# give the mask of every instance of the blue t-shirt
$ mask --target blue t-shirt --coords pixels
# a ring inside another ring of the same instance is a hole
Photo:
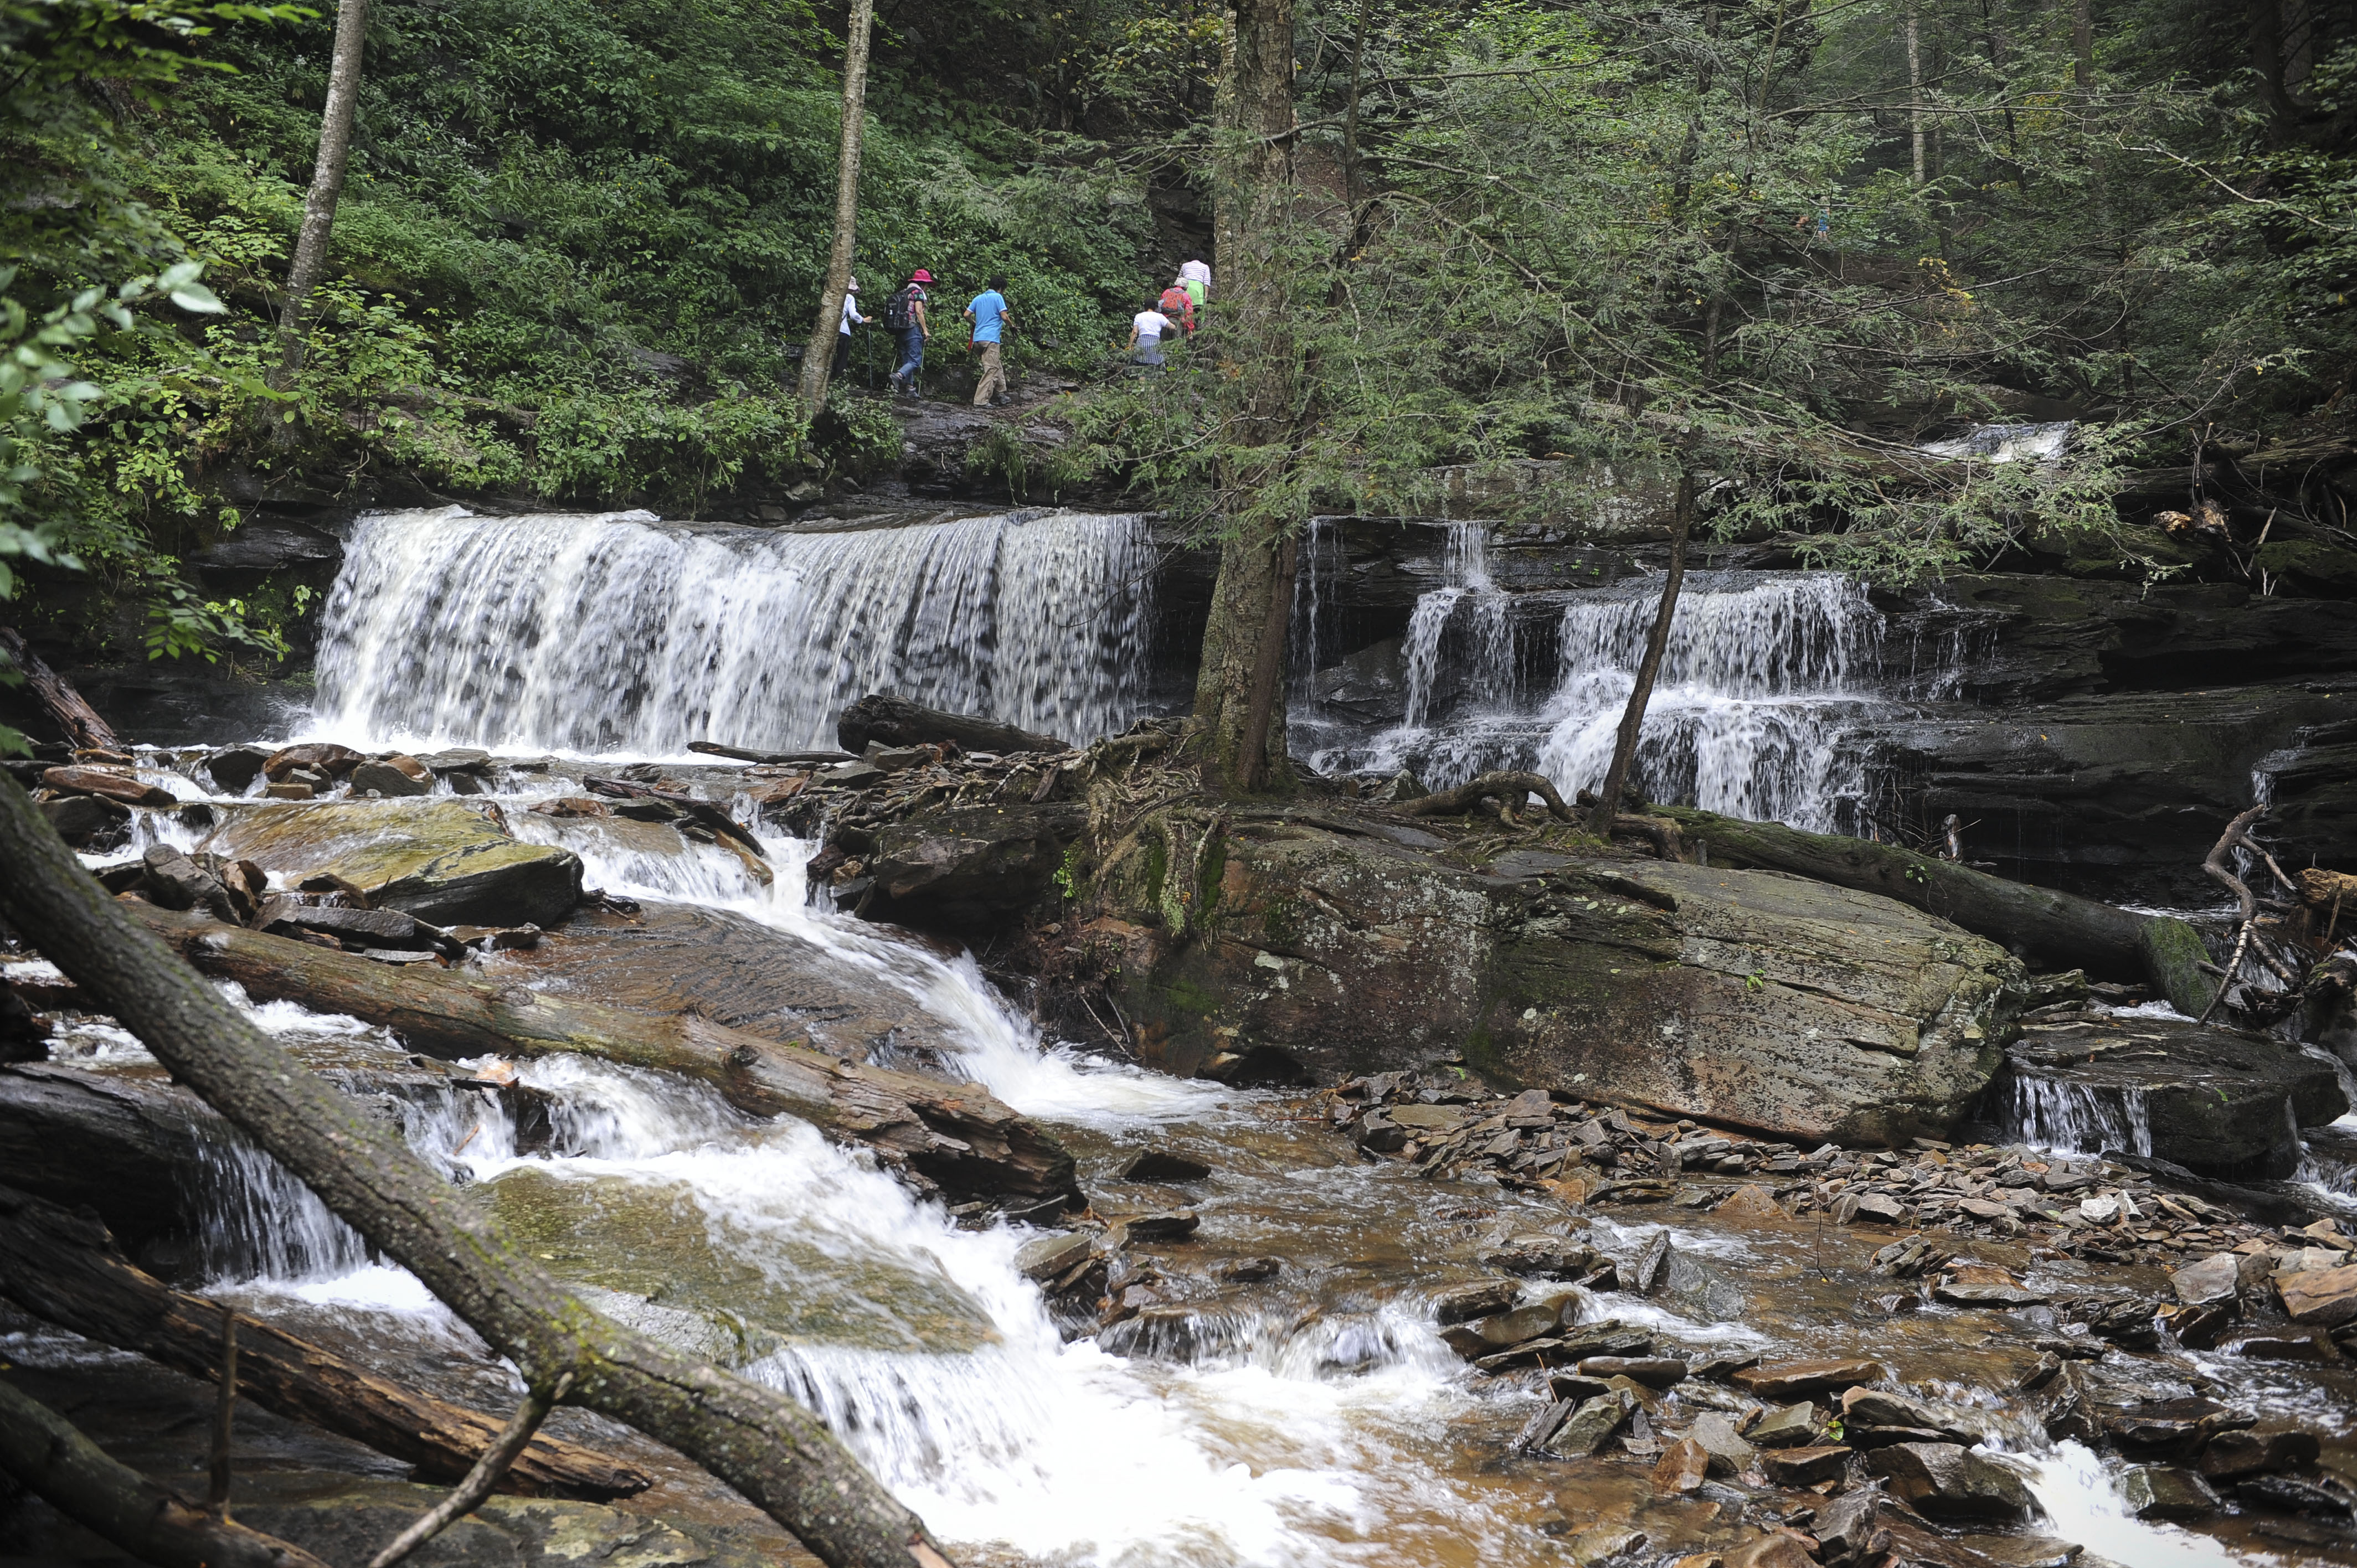
[[[968,307],[974,318],[974,340],[979,342],[1000,342],[1002,319],[1008,308],[1005,299],[996,290],[986,290],[973,299]]]

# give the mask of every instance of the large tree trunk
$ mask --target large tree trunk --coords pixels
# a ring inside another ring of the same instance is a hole
[[[1292,197],[1294,35],[1293,0],[1235,0],[1223,44],[1214,183],[1219,304],[1214,333],[1230,403],[1218,504],[1225,529],[1220,569],[1204,636],[1195,708],[1207,786],[1225,793],[1289,783],[1284,696],[1286,628],[1293,586],[1297,522],[1284,481],[1301,409],[1303,377],[1293,324],[1296,288],[1285,245]]]
[[[802,403],[813,417],[823,406],[854,257],[864,117],[864,98],[874,0],[854,0],[848,26],[843,83],[834,228],[818,317],[804,353],[800,381]]]
[[[20,634],[11,628],[0,628],[0,652],[6,656],[0,668],[11,661],[22,672],[33,694],[74,749],[114,749],[119,744],[108,723],[95,712],[73,687],[34,653]]]
[[[308,191],[280,318],[281,362],[271,382],[279,391],[288,388],[302,366],[313,294],[325,273],[334,218],[346,176],[360,84],[368,0],[339,0],[327,96],[323,112],[314,174]],[[283,440],[291,439],[292,426],[283,413],[274,416],[273,429]]]
[[[1599,838],[1608,837],[1617,816],[1633,764],[1646,712],[1666,648],[1683,584],[1686,549],[1695,507],[1695,491],[1692,472],[1682,467],[1675,495],[1670,559],[1657,610],[1616,738],[1615,749],[1593,813],[1591,831]]]
[[[0,1291],[27,1311],[92,1340],[145,1354],[168,1368],[200,1380],[218,1377],[225,1306],[168,1287],[124,1259],[105,1229],[89,1217],[0,1187]],[[237,1392],[270,1411],[338,1434],[415,1466],[424,1478],[453,1481],[465,1474],[505,1424],[488,1414],[403,1389],[340,1357],[242,1314],[238,1316]],[[534,1440],[507,1473],[508,1490],[597,1499],[634,1494],[652,1484],[648,1474],[582,1445],[544,1436]]]
[[[420,965],[392,965],[128,900],[122,907],[210,975],[238,982],[255,1001],[293,1001],[317,1011],[350,1015],[392,1029],[412,1048],[452,1060],[490,1053],[530,1057],[567,1052],[706,1081],[740,1110],[758,1115],[792,1114],[842,1139],[857,1141],[955,1193],[1006,1193],[1027,1198],[1079,1200],[1071,1156],[1052,1135],[981,1089],[865,1065],[771,1041],[695,1016],[642,1014]]]
[[[469,1197],[440,1178],[406,1145],[296,1061],[104,894],[16,788],[0,786],[0,913],[191,1088],[315,1191],[331,1210],[410,1272],[520,1371],[529,1387],[546,1391],[570,1372],[568,1401],[628,1423],[695,1460],[785,1527],[833,1568],[933,1568],[944,1561],[918,1518],[875,1481],[813,1414],[781,1393],[738,1380],[605,1318],[503,1237]]]
[[[2011,881],[1892,845],[1727,817],[1694,809],[1654,807],[1654,813],[1674,819],[1713,865],[1764,867],[1889,897],[2054,964],[2070,964],[2120,980],[2146,979],[2188,1016],[2196,1015],[2210,1000],[2212,988],[2195,967],[2203,951],[2200,936],[2183,920],[2142,916],[2074,895]]]
[[[107,1455],[62,1417],[5,1381],[0,1381],[0,1467],[69,1518],[156,1568],[329,1568],[304,1550],[194,1506]]]

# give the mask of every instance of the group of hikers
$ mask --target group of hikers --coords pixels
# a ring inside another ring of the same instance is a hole
[[[1161,342],[1168,335],[1192,336],[1198,328],[1200,313],[1207,302],[1212,278],[1209,265],[1197,258],[1182,263],[1175,281],[1132,317],[1130,337],[1122,352],[1133,363],[1155,368],[1167,364]],[[933,332],[929,316],[930,288],[936,281],[928,269],[917,268],[880,309],[880,325],[898,343],[899,361],[888,381],[895,395],[915,396],[926,345]],[[1002,355],[1005,331],[1012,323],[1004,274],[994,274],[961,314],[970,324],[970,343],[981,357],[974,405],[997,405],[1008,400],[1008,389]],[[831,375],[841,379],[850,360],[854,328],[877,321],[858,310],[859,283],[852,277],[844,300]]]

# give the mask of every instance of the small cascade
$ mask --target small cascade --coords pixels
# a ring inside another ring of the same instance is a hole
[[[2135,1087],[2105,1091],[2085,1084],[2041,1078],[2017,1069],[2012,1076],[2001,1120],[2007,1140],[2067,1154],[2093,1155],[2111,1150],[2149,1157],[2154,1147],[2145,1093]]]
[[[1455,699],[1480,708],[1509,699],[1513,682],[1514,660],[1508,596],[1496,589],[1488,563],[1490,532],[1486,523],[1448,523],[1444,553],[1444,587],[1421,595],[1413,611],[1405,643],[1408,691],[1406,726],[1422,730],[1433,722],[1443,668],[1443,635],[1454,632],[1451,664],[1461,672]]]
[[[456,508],[363,517],[323,617],[315,730],[343,741],[672,755],[696,739],[780,750],[833,746],[835,714],[874,690],[1082,741],[1126,725],[1144,694],[1153,554],[1140,517],[1038,511],[817,534],[662,522],[649,512],[484,519]]]
[[[2067,446],[2075,423],[2069,421],[1982,424],[1955,438],[1923,444],[1919,449],[1927,454],[1952,458],[1977,458],[1994,462],[2051,461],[2059,457]]]

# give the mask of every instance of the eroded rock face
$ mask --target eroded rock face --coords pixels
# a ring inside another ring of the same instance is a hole
[[[1171,1072],[1222,1074],[1254,1048],[1280,1050],[1320,1079],[1411,1065],[1456,1048],[1491,1080],[1565,1091],[1806,1139],[1880,1142],[1952,1127],[1994,1072],[2023,980],[2020,966],[1995,945],[1890,900],[1770,874],[1523,851],[1471,872],[1426,851],[1416,830],[1371,825],[1361,834],[1297,821],[1222,825],[1211,817],[1174,812],[1150,821],[1109,854],[1097,882],[1104,910],[1087,934],[1121,955],[1114,985],[1147,1059]]]
[[[570,911],[580,897],[582,862],[569,850],[516,841],[496,812],[447,800],[378,800],[259,806],[231,811],[200,847],[234,859],[248,860],[292,880],[330,876],[361,891],[375,907],[397,909],[436,925],[549,926]]]

